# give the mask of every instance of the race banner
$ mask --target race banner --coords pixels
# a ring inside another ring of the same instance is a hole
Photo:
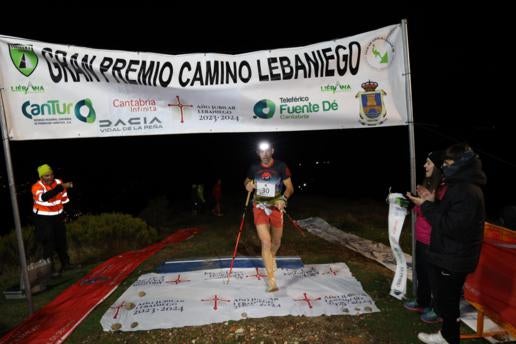
[[[350,37],[300,47],[259,51],[235,55],[204,53],[178,55],[94,49],[69,45],[62,45],[0,35],[0,84],[10,140],[21,140],[198,133],[292,131],[373,127],[407,125],[406,92],[402,31],[400,25],[394,25]]]
[[[300,269],[287,269],[279,268],[276,274],[279,291],[274,293],[266,293],[266,274],[264,268],[237,268],[233,270],[230,283],[226,285],[228,269],[214,269],[161,274],[151,273],[140,276],[103,315],[100,321],[104,331],[133,331],[190,326],[196,326],[242,319],[292,315],[299,316],[342,315],[356,315],[375,312],[380,312],[373,300],[363,289],[360,282],[355,279],[345,263],[306,265]]]
[[[391,286],[390,295],[398,299],[402,300],[406,294],[407,274],[407,262],[404,254],[400,246],[399,241],[405,218],[407,214],[408,201],[401,193],[390,193],[388,197],[389,208],[388,219],[389,240],[392,252],[396,262],[396,271]]]

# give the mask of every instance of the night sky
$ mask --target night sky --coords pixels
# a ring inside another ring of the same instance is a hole
[[[418,179],[422,178],[422,166],[428,151],[442,149],[456,142],[469,142],[482,159],[488,179],[486,194],[490,216],[495,218],[501,206],[516,202],[512,180],[516,174],[516,162],[510,115],[503,106],[505,96],[500,96],[498,81],[505,72],[503,48],[509,35],[508,22],[501,19],[499,13],[494,17],[482,8],[482,17],[440,10],[414,12],[405,10],[389,14],[373,7],[367,10],[322,8],[316,9],[304,8],[269,8],[267,13],[234,15],[221,8],[201,14],[196,10],[157,14],[160,10],[152,7],[152,16],[136,10],[106,14],[92,12],[81,16],[67,15],[50,22],[39,18],[36,11],[14,23],[0,22],[0,34],[58,43],[96,48],[176,54],[201,52],[234,53],[299,46],[350,36],[398,23],[404,18],[408,19]],[[223,179],[225,191],[244,194],[242,184],[248,165],[257,158],[254,153],[256,142],[264,138],[272,140],[276,147],[276,158],[286,161],[292,171],[295,186],[307,182],[306,193],[384,200],[389,186],[395,191],[405,192],[410,189],[408,127],[377,128],[280,133],[202,134],[150,136],[123,138],[101,138],[10,142],[20,207],[24,223],[31,208],[30,185],[38,179],[35,170],[38,165],[47,163],[54,167],[56,177],[76,183],[70,195],[83,212],[125,211],[137,214],[150,199],[164,195],[170,198],[188,200],[190,184],[203,181],[209,188],[218,176]],[[1,233],[12,223],[3,149],[0,153],[0,204],[2,208]],[[90,27],[99,23],[104,31],[101,35]]]

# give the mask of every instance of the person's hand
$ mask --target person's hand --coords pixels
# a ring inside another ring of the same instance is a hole
[[[426,201],[434,202],[435,200],[435,191],[431,192],[425,187],[421,185],[417,185],[416,187],[416,191],[417,195],[413,195],[409,192],[406,193],[407,198],[409,198],[414,204],[419,206]]]
[[[426,201],[434,202],[435,200],[435,191],[432,192],[430,191],[425,187],[421,185],[419,185],[416,187],[416,191],[419,197]]]
[[[286,203],[283,199],[279,199],[275,201],[274,205],[278,210],[282,212],[286,207]]]
[[[73,183],[71,182],[67,182],[62,184],[65,189],[73,188]]]
[[[412,193],[408,192],[407,191],[406,196],[407,198],[416,205],[420,206],[424,201],[421,197],[413,195]]]
[[[255,183],[253,182],[255,181],[249,181],[245,186],[245,187],[248,192],[252,192],[256,187]]]

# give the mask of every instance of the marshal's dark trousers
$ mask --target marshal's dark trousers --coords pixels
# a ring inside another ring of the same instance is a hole
[[[66,231],[64,220],[64,214],[61,214],[53,216],[34,215],[35,233],[36,240],[39,246],[38,250],[40,251],[38,258],[51,258],[55,250],[57,252],[61,265],[61,267],[69,265],[70,261],[67,251],[68,249]]]

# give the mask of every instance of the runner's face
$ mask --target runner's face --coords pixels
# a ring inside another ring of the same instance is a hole
[[[273,153],[275,151],[271,148],[269,148],[265,150],[258,150],[258,154],[262,163],[264,164],[268,164],[271,162]]]

